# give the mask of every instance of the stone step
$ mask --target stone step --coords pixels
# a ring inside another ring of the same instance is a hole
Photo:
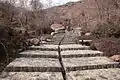
[[[16,59],[8,65],[5,71],[12,72],[60,72],[61,70],[61,66],[58,59],[48,58],[18,58]]]
[[[91,48],[88,46],[86,46],[78,44],[64,44],[66,45],[62,45],[60,46],[61,50],[89,50]],[[58,45],[54,45],[44,44],[40,46],[33,46],[29,47],[29,50],[36,50],[49,51],[58,51]]]
[[[7,77],[3,78],[0,78],[0,80],[63,80],[62,74],[59,72],[9,72]]]
[[[65,58],[61,59],[63,60],[63,63],[66,69],[66,71],[72,71],[83,70],[98,69],[113,68],[115,68],[119,66],[119,63],[117,62],[115,62],[110,59],[106,57],[84,57],[80,58]]]
[[[62,51],[67,50],[89,50],[91,48],[89,46],[85,46],[78,44],[68,44],[64,45],[61,45],[60,47]]]
[[[67,80],[120,80],[120,68],[111,68],[109,69],[99,69],[91,70],[77,71],[72,71],[67,73]]]
[[[86,42],[92,42],[92,40],[79,40],[79,42],[83,42],[81,41]]]
[[[72,40],[63,40],[61,43],[61,45],[68,44],[76,44],[76,42]],[[44,44],[55,44],[55,45],[59,44],[59,43],[61,39],[53,39],[53,42],[48,42]],[[92,40],[84,40],[84,43],[88,43],[92,42]],[[80,45],[82,42],[82,40],[79,40]]]
[[[79,40],[79,44],[90,46],[90,45],[92,42],[92,40]]]
[[[33,46],[29,47],[29,50],[36,50],[49,51],[58,51],[58,45],[54,45],[50,44],[52,45],[46,44],[44,44],[40,46]]]
[[[59,44],[60,40],[61,42],[61,39],[63,39],[61,45],[62,44],[75,44],[74,38],[72,34],[71,36],[70,32],[69,34],[60,35],[62,34],[60,34],[53,39],[56,43],[57,40]],[[63,37],[64,37],[65,38],[63,38]]]
[[[29,50],[22,52],[18,54],[18,57],[23,57],[36,58],[59,58],[58,51],[47,51],[33,50]]]
[[[76,44],[76,43],[72,41],[67,41],[69,42],[65,41],[67,42],[64,41],[60,43],[62,44],[61,45],[67,44],[65,45],[72,44]]]
[[[75,42],[71,41],[65,41],[67,42],[63,41],[62,40],[61,45],[70,44],[77,44]],[[61,40],[56,40],[53,42],[48,42],[45,44],[50,44],[59,45],[60,41]]]
[[[67,50],[65,51],[61,51],[61,54],[63,58],[72,58],[85,57],[90,57],[103,56],[103,52],[91,50],[76,50],[70,51],[72,50]]]
[[[61,41],[55,41],[53,42],[49,42],[45,44],[50,44],[59,45],[59,42]],[[61,45],[70,44],[75,44],[75,42],[61,42]]]

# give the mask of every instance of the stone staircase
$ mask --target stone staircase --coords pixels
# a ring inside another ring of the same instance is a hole
[[[40,46],[32,46],[26,51],[19,53],[19,57],[17,58],[6,67],[5,72],[8,72],[7,76],[3,78],[0,78],[0,80],[120,80],[120,74],[119,63],[117,62],[115,62],[108,58],[104,56],[103,57],[103,53],[99,51],[93,51],[92,49],[91,51],[89,46],[84,46],[79,44],[71,43],[72,42],[71,39],[69,43],[66,38],[66,41],[58,45],[56,44],[44,44]],[[60,40],[59,38],[59,40],[58,43]],[[61,38],[62,40],[62,37]]]

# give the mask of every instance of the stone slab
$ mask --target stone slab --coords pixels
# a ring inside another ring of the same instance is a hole
[[[67,79],[70,80],[120,80],[120,69],[118,68],[112,68],[110,69],[99,69],[91,70],[77,71],[72,71],[67,73]]]
[[[62,45],[60,46],[61,50],[64,50],[62,51],[67,50],[89,50],[91,48],[89,46],[85,46],[78,44],[65,44],[67,45]]]
[[[84,57],[80,58],[63,58],[63,63],[66,69],[66,71],[71,71],[82,70],[97,69],[111,68],[115,68],[119,66],[119,63],[118,62],[114,62],[114,61],[106,57]]]
[[[6,71],[10,72],[12,72],[10,71],[15,72],[13,71],[18,72],[24,71],[29,72],[60,72],[61,70],[61,66],[58,59],[48,58],[18,58],[16,59],[7,66]]]
[[[33,46],[29,47],[29,50],[41,50],[46,51],[44,50],[51,51],[57,51],[58,49],[58,45],[54,45],[44,44],[40,46]]]
[[[19,53],[19,57],[24,57],[37,58],[58,58],[59,56],[57,51],[48,51],[34,50],[29,50]]]
[[[59,44],[60,41],[56,41],[47,43],[48,44],[60,45]],[[75,42],[63,42],[62,40],[61,45],[71,44],[75,44]]]
[[[7,76],[4,78],[0,78],[0,80],[63,80],[62,74],[59,72],[9,72]]]
[[[92,40],[83,40],[83,42],[92,42]],[[79,42],[82,42],[82,40],[79,40]]]
[[[80,57],[92,57],[99,56],[103,56],[103,52],[91,50],[71,50],[73,51],[69,50],[65,50],[67,51],[61,51],[61,54],[63,58],[72,58],[77,57],[75,58]]]

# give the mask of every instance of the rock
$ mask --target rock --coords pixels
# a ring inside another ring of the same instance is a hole
[[[47,42],[52,42],[52,40],[50,39],[46,39]]]
[[[4,78],[8,76],[8,73],[3,71],[0,76],[0,78]]]
[[[85,33],[85,36],[90,36],[92,34],[90,33]]]
[[[44,43],[48,43],[45,41],[41,41],[41,43],[46,44]]]
[[[40,44],[40,40],[36,38],[31,38],[33,39],[28,39],[27,41],[29,44],[30,46],[30,44],[35,45],[39,45]]]
[[[51,29],[52,29],[56,32],[60,30],[62,30],[66,28],[61,24],[60,24],[55,23],[51,25]]]
[[[58,33],[56,32],[52,32],[51,35],[53,36]]]
[[[111,57],[109,58],[111,59],[118,62],[120,61],[120,55],[114,55]]]
[[[54,37],[52,35],[46,34],[47,35],[43,35],[40,40],[43,41],[47,41],[48,38],[50,40]]]
[[[40,40],[36,38],[35,37],[32,41],[32,42],[34,45],[38,45],[40,42]]]

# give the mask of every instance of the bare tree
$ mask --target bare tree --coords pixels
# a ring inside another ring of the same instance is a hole
[[[110,20],[112,20],[111,17],[114,16],[114,17],[117,16],[118,13],[120,8],[120,1],[118,0],[94,0],[97,6],[98,12],[98,16],[100,16],[100,20],[104,20],[103,19],[107,20],[108,23],[115,22]]]
[[[52,0],[47,0],[48,2],[48,7],[51,7],[52,5]]]
[[[36,29],[40,29],[39,28],[41,29],[41,35],[43,33],[42,29],[43,29],[42,25],[43,27],[44,18],[44,14],[45,14],[43,10],[42,11],[43,6],[40,1],[41,0],[32,0],[31,2],[32,16],[32,22],[35,26]]]
[[[14,8],[15,1],[14,0],[12,1],[3,1],[1,2],[1,6],[0,6],[2,11],[3,11],[4,14],[7,14],[6,18],[7,18],[9,22],[6,24],[11,25],[11,22],[13,22],[13,20],[15,13],[15,9],[14,11],[15,7]],[[5,19],[5,16],[4,17]]]
[[[36,11],[40,11],[42,9],[42,5],[40,1],[41,0],[32,0],[31,3],[32,10],[36,12]]]

